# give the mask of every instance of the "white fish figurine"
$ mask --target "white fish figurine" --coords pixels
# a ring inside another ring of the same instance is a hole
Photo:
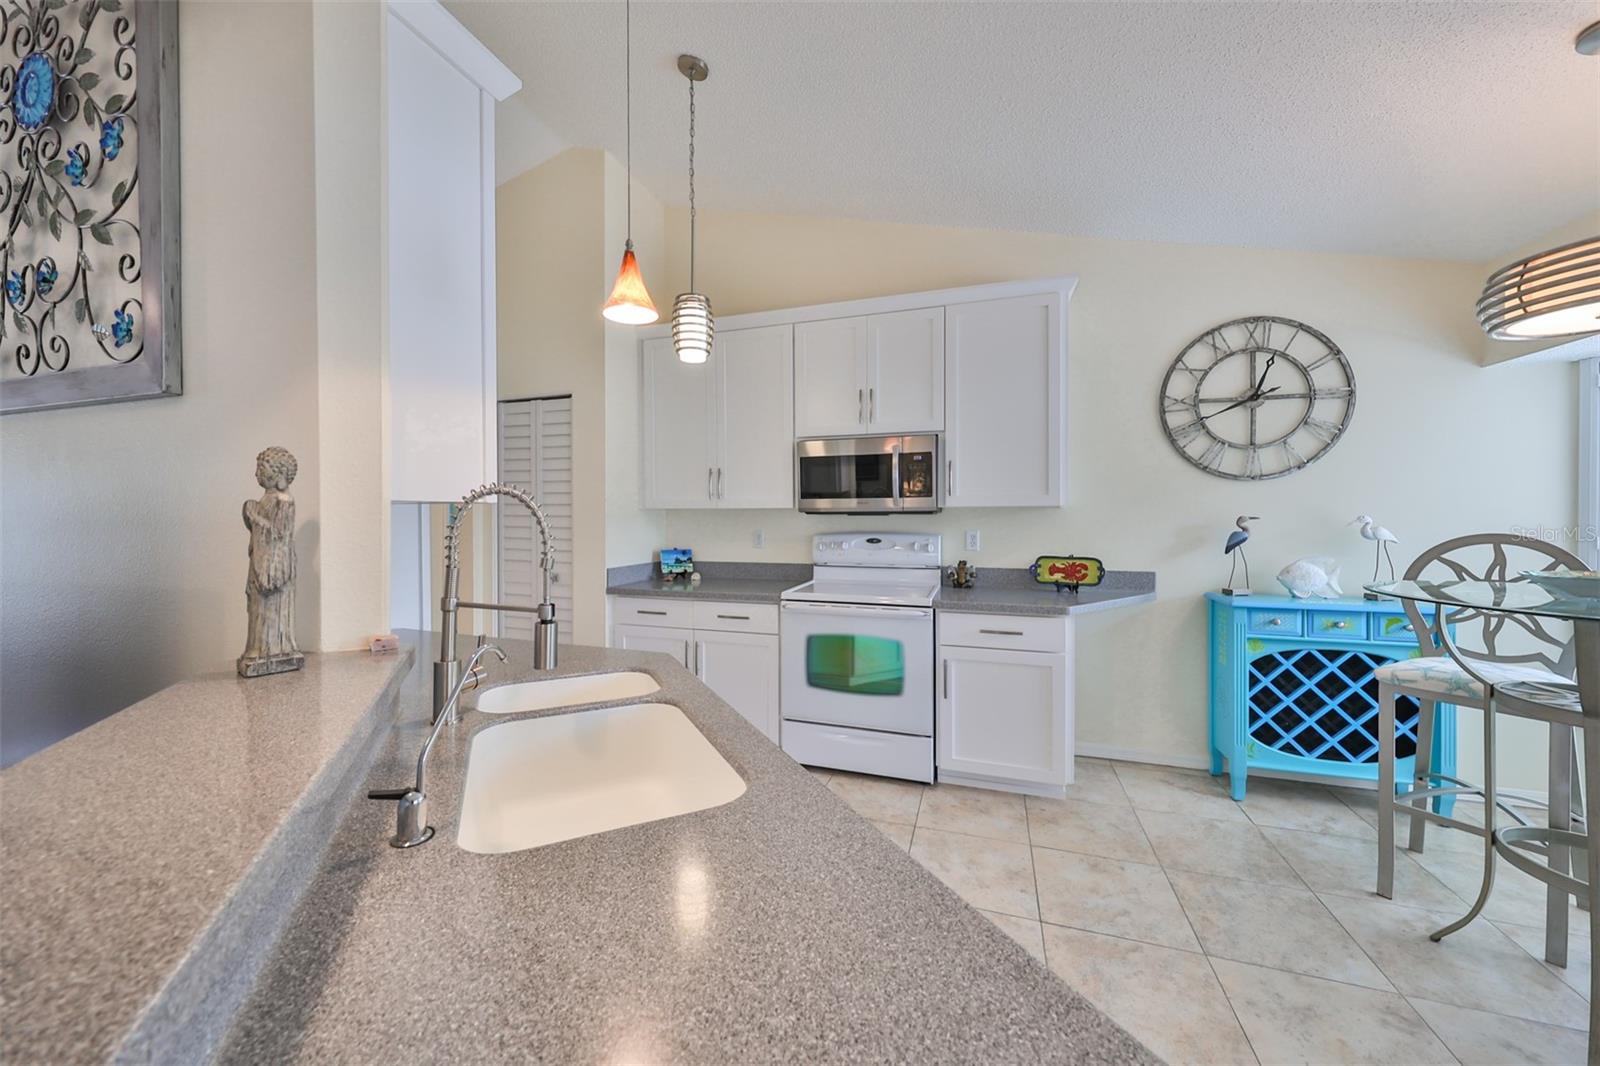
[[[1332,557],[1307,557],[1295,561],[1283,568],[1276,578],[1294,599],[1308,599],[1314,596],[1329,599],[1342,596],[1343,592],[1339,585],[1341,567]]]

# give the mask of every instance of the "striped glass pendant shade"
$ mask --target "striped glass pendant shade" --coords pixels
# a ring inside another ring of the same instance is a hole
[[[1486,333],[1495,339],[1518,340],[1579,335],[1600,331],[1600,236],[1594,236],[1518,260],[1491,275],[1477,304],[1477,319]]]
[[[674,348],[680,361],[687,363],[703,363],[707,361],[714,338],[714,322],[709,298],[702,294],[689,292],[678,295],[675,300],[672,321],[672,333]]]

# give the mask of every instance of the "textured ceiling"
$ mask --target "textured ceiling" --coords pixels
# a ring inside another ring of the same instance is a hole
[[[687,84],[674,67],[679,51],[706,58],[712,77],[699,88],[698,191],[701,206],[1141,239],[1486,260],[1572,220],[1600,203],[1600,57],[1579,57],[1570,43],[1578,29],[1600,17],[1600,0],[1535,2],[972,3],[638,2],[633,6],[635,175],[671,205],[686,202]],[[524,79],[521,100],[559,141],[623,152],[622,4],[447,1],[447,6]]]

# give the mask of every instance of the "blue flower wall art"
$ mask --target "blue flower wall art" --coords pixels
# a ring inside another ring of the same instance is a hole
[[[4,278],[4,302],[0,304],[0,413],[173,394],[181,392],[177,283],[176,4],[157,0],[0,0],[0,211],[11,225],[0,237],[0,278]]]

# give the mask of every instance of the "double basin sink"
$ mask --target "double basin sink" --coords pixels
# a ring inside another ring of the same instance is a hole
[[[459,847],[479,854],[517,851],[720,806],[742,795],[746,784],[678,707],[658,702],[643,702],[506,722],[478,731],[470,745],[458,836]],[[660,690],[657,681],[640,671],[624,671],[497,686],[479,694],[476,710],[491,714],[510,714],[645,697]]]

